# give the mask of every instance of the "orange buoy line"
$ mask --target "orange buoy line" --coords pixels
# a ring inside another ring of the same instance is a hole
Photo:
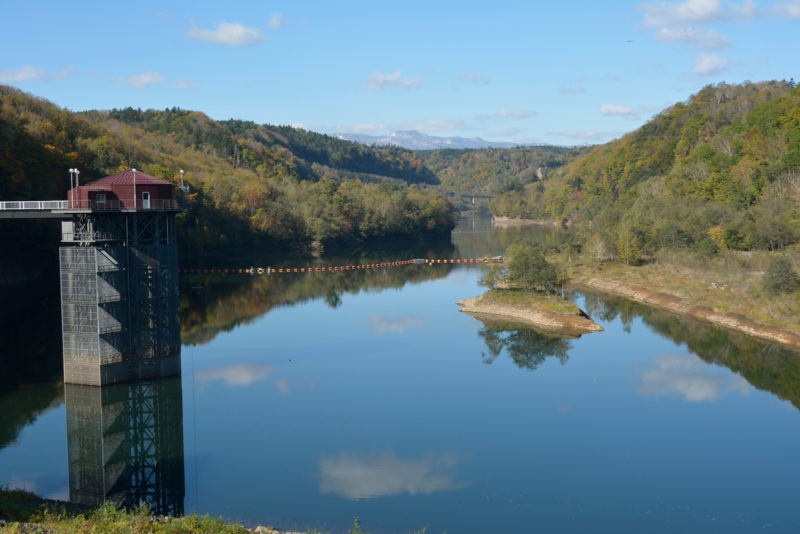
[[[234,268],[183,268],[178,271],[184,274],[247,274],[251,275],[326,272],[333,272],[394,267],[415,264],[431,265],[436,264],[460,264],[503,263],[507,262],[507,257],[495,257],[443,259],[419,259],[403,260],[381,263],[319,267],[303,267],[281,268],[264,267]]]

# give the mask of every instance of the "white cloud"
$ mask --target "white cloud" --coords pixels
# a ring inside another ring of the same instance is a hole
[[[266,379],[272,370],[270,367],[259,364],[239,364],[231,366],[212,369],[200,372],[196,375],[202,387],[211,382],[220,380],[224,382],[229,388],[247,386],[253,383]]]
[[[692,67],[692,73],[699,75],[708,75],[720,73],[728,67],[730,61],[726,58],[710,54],[702,54],[697,56]]]
[[[370,76],[368,82],[369,89],[375,91],[380,91],[385,87],[394,87],[407,89],[421,86],[422,82],[420,78],[416,77],[412,78],[403,78],[401,71],[386,74],[375,71]]]
[[[268,23],[268,27],[272,29],[278,29],[283,28],[282,15],[273,12]]]
[[[55,72],[55,77],[58,79],[65,79],[73,75],[75,71],[74,67],[70,65],[62,69],[56,73]]]
[[[753,0],[746,0],[740,4],[731,4],[731,10],[735,18],[746,20],[752,20],[757,18],[759,15],[758,3]]]
[[[658,41],[666,44],[681,43],[698,48],[712,50],[723,49],[730,45],[730,38],[702,25],[725,22],[735,20],[752,20],[759,16],[758,5],[752,0],[745,0],[741,3],[725,2],[718,0],[686,0],[678,3],[663,2],[659,3],[642,3],[636,7],[642,12],[644,25],[651,28],[658,28],[654,36]]]
[[[126,77],[114,78],[102,75],[98,73],[87,71],[86,73],[89,77],[102,80],[111,83],[118,83],[133,86],[131,87],[142,88],[152,85],[162,84],[165,80],[165,77],[153,71],[146,71],[142,73],[133,75]]]
[[[415,317],[403,317],[392,319],[387,318],[385,315],[377,315],[372,317],[372,329],[376,334],[381,335],[390,332],[404,334],[408,328],[413,327],[420,328],[424,326],[424,322],[421,318]]]
[[[579,94],[585,93],[585,88],[582,86],[562,86],[557,90],[558,94],[566,95]]]
[[[490,83],[490,79],[485,75],[479,72],[470,72],[459,77],[460,81],[468,83],[482,84],[486,84]]]
[[[121,83],[132,86],[136,88],[142,88],[163,83],[165,81],[165,77],[153,71],[145,71],[145,72],[127,77],[119,80]]]
[[[336,131],[346,133],[352,133],[371,134],[382,131],[387,130],[387,125],[380,123],[356,123],[356,124],[337,126]]]
[[[195,83],[183,78],[179,77],[176,82],[175,87],[179,89],[185,89],[196,88],[200,87],[200,84]]]
[[[204,29],[197,27],[193,22],[191,27],[186,34],[187,39],[211,42],[226,44],[232,46],[237,46],[252,45],[264,41],[264,38],[259,29],[245,26],[238,23],[229,23],[224,21],[217,24],[216,29],[212,30]]]
[[[720,0],[685,0],[684,2],[674,3],[667,2],[653,3],[641,3],[636,8],[644,14],[644,22],[645,26],[658,28],[663,27],[681,25],[703,24],[721,22],[733,19],[752,19],[758,16],[758,5],[752,0],[746,0],[740,4],[730,3],[723,4]]]
[[[791,0],[783,2],[775,2],[772,7],[775,14],[789,18],[796,19],[800,19],[800,0]]]
[[[403,494],[421,494],[428,495],[437,491],[447,491],[460,488],[464,485],[456,482],[452,471],[456,461],[447,457],[429,457],[413,460],[399,459],[392,451],[381,454],[370,456],[359,456],[352,454],[342,454],[337,458],[322,457],[319,461],[319,471],[320,475],[319,488],[322,493],[330,493],[351,499],[362,499]]]
[[[686,401],[693,402],[715,401],[730,392],[737,392],[741,395],[746,395],[754,389],[745,379],[727,370],[722,370],[704,363],[697,357],[691,355],[673,356],[665,355],[655,358],[654,363],[656,368],[644,372],[642,376],[642,385],[637,391],[641,394],[653,394],[658,395],[677,394],[683,397]]]
[[[600,108],[600,114],[607,116],[621,116],[634,117],[638,114],[633,108],[625,106],[610,104],[602,104]]]
[[[502,118],[527,118],[537,115],[534,111],[518,109],[504,109],[499,112],[499,116]]]
[[[46,79],[48,75],[47,71],[28,65],[26,65],[16,70],[6,70],[0,71],[0,83],[22,83],[40,81]]]
[[[538,115],[535,111],[511,108],[513,109],[505,109],[496,113],[486,114],[481,114],[476,116],[476,119],[480,121],[484,121],[500,119],[509,119],[507,118],[520,119],[528,118]]]
[[[699,48],[714,49],[721,49],[729,46],[729,40],[727,36],[721,35],[712,30],[692,27],[666,27],[660,29],[656,35],[656,39],[663,43],[674,43],[678,42]]]
[[[466,125],[462,119],[456,118],[455,119],[445,120],[431,120],[418,122],[406,123],[403,129],[410,130],[417,130],[423,132],[457,131],[467,129]]]

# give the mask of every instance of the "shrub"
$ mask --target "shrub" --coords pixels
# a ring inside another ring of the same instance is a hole
[[[531,243],[514,243],[508,249],[507,253],[510,259],[507,268],[511,281],[523,289],[531,289],[550,293],[557,292],[559,285],[559,279],[558,274],[554,266],[548,263],[538,248]]]
[[[776,257],[771,261],[766,270],[762,282],[763,288],[768,292],[777,294],[782,293],[790,293],[796,290],[800,285],[800,278],[793,268],[789,259],[785,257]]]
[[[715,256],[719,251],[719,246],[711,237],[707,237],[696,243],[695,249],[699,255],[703,258],[709,259]]]

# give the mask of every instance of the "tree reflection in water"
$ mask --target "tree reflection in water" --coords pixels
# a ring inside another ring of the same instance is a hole
[[[635,318],[639,318],[655,332],[679,344],[685,344],[688,350],[706,363],[723,366],[738,374],[758,389],[771,392],[781,399],[791,402],[795,407],[800,409],[800,358],[797,351],[784,346],[768,343],[747,335],[635,303],[627,299],[584,292],[584,306],[589,314],[603,321],[612,321],[619,318],[628,332]]]
[[[488,353],[482,353],[484,363],[491,364],[504,350],[518,367],[524,369],[534,370],[549,357],[556,357],[564,365],[568,359],[568,352],[572,346],[569,338],[548,335],[517,323],[482,319],[484,326],[478,333],[487,345]]]

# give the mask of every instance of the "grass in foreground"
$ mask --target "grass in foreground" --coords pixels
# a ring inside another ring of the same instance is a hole
[[[225,522],[221,519],[194,515],[164,520],[151,514],[150,506],[143,505],[133,511],[119,510],[110,502],[93,509],[87,509],[66,503],[57,503],[46,501],[35,495],[24,490],[0,489],[0,520],[4,520],[5,524],[0,524],[0,533],[33,532],[76,533],[130,533],[153,534],[204,533],[245,534],[249,531],[241,525]]]
[[[247,534],[254,532],[279,532],[270,528],[263,530],[250,530],[241,525],[208,516],[189,515],[177,518],[166,518],[152,515],[149,505],[142,505],[134,510],[117,509],[113,503],[109,502],[92,509],[67,503],[47,501],[28,491],[0,488],[0,534],[33,532],[39,534],[109,533],[114,534]],[[347,534],[370,534],[361,525],[357,517]],[[427,529],[423,528],[408,534],[425,534]],[[308,534],[323,534],[312,529]]]

